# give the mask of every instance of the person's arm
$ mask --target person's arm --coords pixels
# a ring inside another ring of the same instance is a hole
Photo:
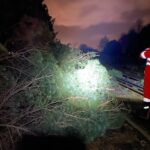
[[[142,51],[140,55],[140,56],[142,59],[146,59],[145,54],[146,51]]]
[[[150,58],[150,48],[146,48],[142,53],[141,51],[140,57],[144,59],[149,58]]]

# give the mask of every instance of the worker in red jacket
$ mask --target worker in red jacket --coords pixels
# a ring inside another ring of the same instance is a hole
[[[140,58],[147,59],[145,70],[144,75],[144,99],[143,97],[144,105],[144,109],[149,109],[150,111],[149,107],[150,109],[150,48],[146,48],[143,52],[141,52],[140,56],[142,57]]]

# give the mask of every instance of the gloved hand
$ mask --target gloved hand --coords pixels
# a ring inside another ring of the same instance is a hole
[[[148,110],[150,107],[150,100],[149,102],[145,102],[144,100],[143,105],[143,109]]]

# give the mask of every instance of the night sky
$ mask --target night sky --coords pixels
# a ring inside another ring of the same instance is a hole
[[[96,48],[99,42],[102,37],[106,36],[110,39],[116,39],[124,33],[128,32],[129,29],[133,28],[138,20],[142,20],[144,25],[150,23],[150,0],[73,0],[45,0],[49,10],[49,14],[56,19],[55,24],[55,30],[59,32],[57,38],[61,40],[62,42],[66,43],[70,43],[76,47],[83,43],[85,43]]]

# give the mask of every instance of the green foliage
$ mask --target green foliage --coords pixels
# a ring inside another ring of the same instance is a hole
[[[40,128],[48,130],[43,131],[50,134],[61,134],[65,135],[70,134],[76,134],[83,138],[84,142],[90,142],[94,140],[97,137],[104,135],[106,130],[110,128],[113,129],[119,127],[123,122],[123,118],[122,114],[116,112],[111,110],[111,113],[103,110],[106,110],[106,108],[100,109],[98,109],[98,107],[91,108],[78,106],[72,103],[71,104],[67,102],[61,106],[51,111],[45,115],[45,124]],[[111,116],[113,111],[113,115],[116,117]],[[117,120],[118,117],[121,120]]]
[[[9,106],[9,112],[13,112],[13,116],[20,116],[20,112],[24,112],[21,107],[33,106],[37,109],[41,111],[40,117],[42,118],[40,123],[33,122],[27,127],[34,131],[43,132],[47,134],[76,134],[81,136],[85,142],[89,142],[99,136],[103,135],[107,129],[112,128],[120,127],[120,125],[124,120],[120,118],[118,124],[118,117],[123,119],[123,115],[119,111],[118,105],[115,101],[109,94],[107,90],[111,85],[110,77],[105,68],[94,58],[94,54],[81,54],[80,51],[76,50],[64,45],[60,45],[61,49],[53,48],[53,51],[49,52],[41,51],[33,48],[31,51],[19,56],[18,58],[13,57],[4,61],[0,68],[2,77],[7,76],[9,86],[0,85],[5,91],[10,88],[15,87],[12,92],[9,98],[11,102],[6,104]],[[10,67],[5,72],[6,64]],[[23,119],[19,122],[26,124]],[[39,117],[38,113],[34,119]],[[4,75],[2,73],[4,69]],[[33,117],[31,113],[31,119]],[[0,122],[3,122],[2,118]]]

